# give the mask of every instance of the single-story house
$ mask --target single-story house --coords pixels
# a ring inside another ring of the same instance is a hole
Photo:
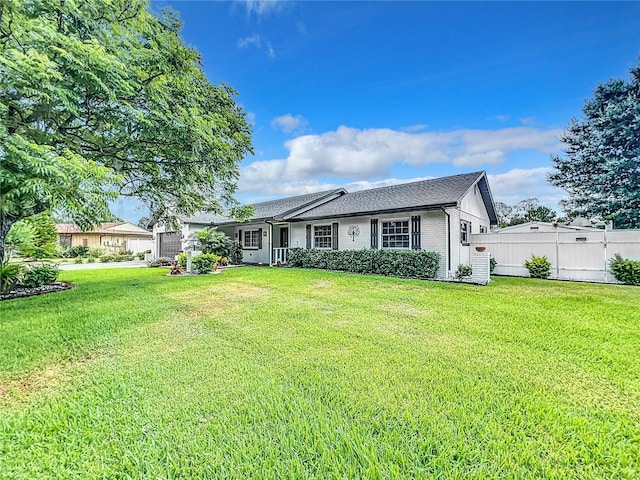
[[[347,193],[343,188],[254,204],[254,216],[248,221],[240,223],[230,218],[203,213],[182,220],[181,231],[172,232],[159,225],[154,226],[155,250],[157,256],[171,257],[184,248],[194,232],[214,225],[243,246],[245,263],[261,263],[267,265],[286,263],[288,248],[357,249],[369,248],[392,249],[419,249],[439,252],[441,259],[438,277],[446,277],[461,264],[470,264],[470,234],[488,232],[497,222],[494,203],[485,172],[476,172]]]
[[[146,230],[128,222],[106,222],[97,226],[92,230],[84,232],[76,225],[72,223],[60,223],[56,224],[56,228],[58,235],[58,244],[64,247],[69,248],[78,246],[97,247],[105,247],[109,253],[114,254],[129,250],[135,253],[145,251],[152,248],[152,232]]]

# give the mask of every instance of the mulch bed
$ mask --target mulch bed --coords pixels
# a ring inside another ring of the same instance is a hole
[[[77,285],[68,282],[57,281],[53,283],[44,285],[40,287],[32,288],[20,286],[16,287],[7,294],[0,294],[0,301],[17,298],[27,297],[66,290],[74,288]]]

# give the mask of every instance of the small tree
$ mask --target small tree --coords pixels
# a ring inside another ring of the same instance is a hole
[[[546,278],[550,275],[551,271],[551,264],[548,260],[546,256],[539,257],[532,254],[531,259],[527,260],[524,265],[529,270],[530,277],[535,278]]]

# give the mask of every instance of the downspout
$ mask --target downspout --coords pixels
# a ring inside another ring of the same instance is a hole
[[[265,220],[265,221],[269,226],[269,236],[268,240],[269,246],[269,266],[273,266],[273,230],[274,224],[273,226],[272,220]]]
[[[447,276],[451,270],[451,241],[450,220],[450,216],[443,206],[441,209],[446,216],[447,220],[446,222],[447,236]]]

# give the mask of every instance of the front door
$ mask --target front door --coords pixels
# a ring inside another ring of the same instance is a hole
[[[283,248],[288,248],[288,243],[289,229],[290,228],[286,227],[280,229],[280,247]]]

